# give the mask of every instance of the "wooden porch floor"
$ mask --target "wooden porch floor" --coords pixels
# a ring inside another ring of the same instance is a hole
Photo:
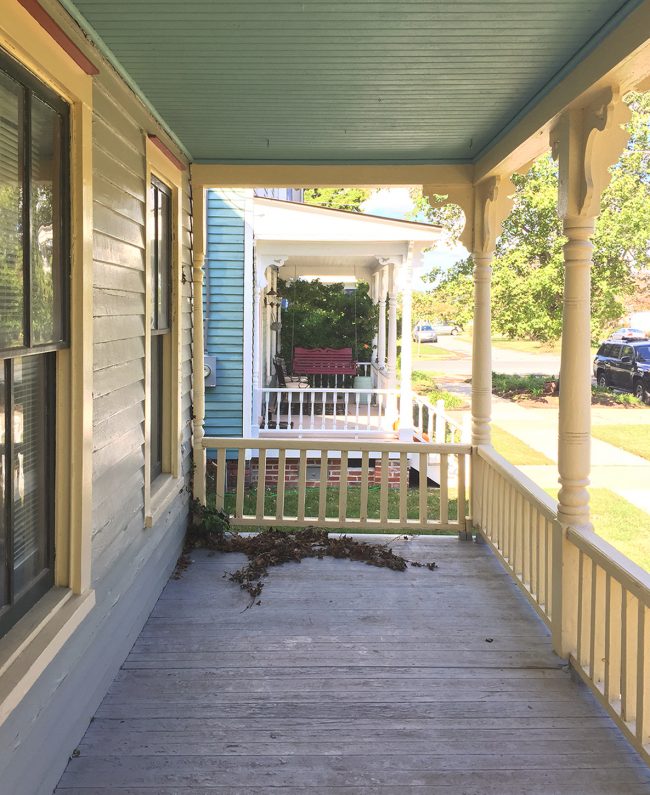
[[[194,562],[178,581],[170,581],[61,779],[57,795],[111,792],[132,795],[294,793],[491,795],[604,795],[650,793],[650,773],[583,685],[575,681],[552,652],[547,631],[486,546],[437,537],[397,542],[393,548],[411,559],[439,562],[436,571],[412,568],[402,574],[347,561],[311,560],[273,570],[262,593],[262,606],[243,611],[248,597],[222,575],[236,568],[244,556],[195,554]]]

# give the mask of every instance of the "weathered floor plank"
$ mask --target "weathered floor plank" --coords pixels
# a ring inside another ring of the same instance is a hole
[[[56,795],[213,795],[269,792],[353,795],[434,794],[517,795],[650,795],[650,773],[583,685],[574,680],[550,647],[549,634],[487,548],[443,537],[394,542],[395,550],[412,559],[439,562],[435,571],[411,568],[402,574],[347,561],[309,560],[272,571],[262,595],[262,605],[245,611],[247,596],[222,576],[242,563],[243,557],[195,553],[195,562],[178,581],[170,581],[61,779]]]

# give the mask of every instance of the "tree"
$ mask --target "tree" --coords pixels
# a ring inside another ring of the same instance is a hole
[[[371,190],[356,188],[313,188],[304,190],[304,202],[308,204],[357,212],[362,212],[360,205],[370,197]]]
[[[308,281],[298,279],[291,282],[278,280],[278,292],[289,301],[288,309],[282,313],[281,350],[288,360],[292,355],[294,347],[317,348],[329,347],[334,348],[351,347],[357,360],[369,360],[371,355],[371,344],[377,328],[377,308],[368,295],[368,283],[358,282],[356,290],[345,292],[343,283],[325,284],[318,280]]]
[[[558,340],[562,330],[563,280],[564,273],[562,247],[565,241],[557,211],[557,166],[547,153],[537,160],[526,174],[512,176],[516,189],[513,210],[504,223],[493,262],[493,329],[510,337],[549,341]],[[650,266],[650,94],[630,94],[627,99],[632,110],[629,144],[612,171],[611,181],[601,198],[601,211],[595,226],[591,300],[592,335],[595,340],[624,314],[626,301]],[[471,306],[471,276],[472,262],[470,258],[455,265],[446,273],[433,272],[431,276],[437,303],[458,307],[458,311],[467,315]],[[448,224],[450,236],[454,234],[457,214],[446,219],[439,216],[438,220]],[[431,208],[426,217],[433,219],[436,210]]]

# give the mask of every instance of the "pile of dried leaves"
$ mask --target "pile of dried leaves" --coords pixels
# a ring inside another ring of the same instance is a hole
[[[417,561],[410,561],[392,552],[388,544],[374,544],[356,540],[344,535],[333,538],[329,538],[327,530],[310,527],[293,531],[285,531],[269,528],[253,535],[243,536],[231,529],[228,515],[196,504],[194,510],[194,521],[186,539],[184,554],[178,563],[174,577],[179,578],[190,562],[187,553],[199,548],[223,552],[238,552],[247,555],[249,563],[226,576],[250,594],[251,600],[250,605],[260,604],[259,597],[264,586],[263,578],[267,577],[269,568],[289,562],[299,562],[305,558],[342,558],[403,572],[408,566],[423,567],[433,570],[436,566],[434,562],[424,564]]]

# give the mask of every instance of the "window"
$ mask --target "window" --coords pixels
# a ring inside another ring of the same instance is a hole
[[[182,432],[181,423],[181,334],[180,325],[182,293],[181,278],[182,264],[182,234],[183,168],[154,135],[145,138],[147,162],[147,250],[145,371],[146,375],[144,485],[144,523],[147,528],[155,525],[183,486],[181,459]]]
[[[0,634],[4,634],[54,583],[55,396],[56,350],[69,347],[68,308],[70,262],[68,237],[69,125],[68,105],[9,57],[0,52]]]
[[[166,415],[169,410],[165,386],[169,377],[168,364],[171,335],[170,308],[171,302],[172,266],[171,189],[153,176],[150,188],[150,220],[152,236],[150,247],[151,309],[150,390],[150,479],[152,483],[166,468],[164,454]]]

